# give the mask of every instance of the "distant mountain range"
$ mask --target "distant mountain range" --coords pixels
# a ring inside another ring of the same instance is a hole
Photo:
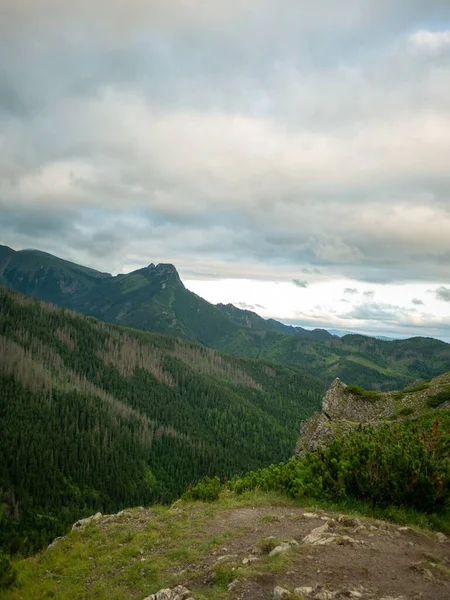
[[[273,319],[264,319],[252,311],[240,309],[230,304],[212,304],[185,288],[175,267],[170,264],[153,264],[128,274],[114,276],[66,261],[38,250],[15,251],[5,246],[0,246],[0,284],[27,295],[109,322],[128,327],[161,333],[198,342],[205,346],[243,357],[267,359],[285,365],[300,367],[328,382],[338,375],[348,383],[355,383],[369,388],[390,389],[406,385],[417,379],[426,379],[439,375],[450,368],[450,345],[431,338],[417,338],[389,341],[352,334],[339,337],[322,329],[308,330],[283,324]]]

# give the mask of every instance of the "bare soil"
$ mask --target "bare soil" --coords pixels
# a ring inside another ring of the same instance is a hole
[[[286,569],[279,572],[258,572],[239,579],[225,597],[236,600],[268,600],[273,598],[274,587],[278,585],[291,590],[304,586],[313,587],[312,593],[304,594],[305,598],[340,598],[358,598],[374,600],[450,600],[450,540],[440,534],[403,527],[390,523],[363,518],[342,518],[330,512],[316,511],[313,516],[305,516],[305,511],[295,507],[246,507],[222,511],[209,522],[205,529],[205,539],[229,532],[231,537],[222,545],[206,554],[202,568],[203,574],[221,559],[240,566],[245,559],[252,559],[255,566],[264,558],[258,550],[258,543],[271,535],[283,540],[295,540],[300,544],[287,553]],[[303,539],[315,529],[325,524],[330,518],[331,531],[339,536],[335,542],[325,545],[310,545],[302,543]],[[209,585],[207,577],[198,584]]]

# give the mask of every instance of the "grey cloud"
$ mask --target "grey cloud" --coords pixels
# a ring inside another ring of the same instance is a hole
[[[435,294],[438,299],[443,301],[450,302],[450,288],[444,287],[446,286],[441,286],[440,288],[436,289]]]
[[[344,294],[357,294],[358,292],[359,291],[355,288],[348,288],[348,287],[344,289]]]
[[[253,311],[255,310],[255,305],[250,304],[243,302],[238,302],[237,305],[240,308],[244,310],[248,310]]]
[[[418,305],[424,305],[424,302],[421,300],[417,298],[413,298],[411,302],[413,303],[411,304]]]
[[[400,322],[401,318],[408,317],[415,311],[413,310],[409,310],[397,305],[393,305],[384,303],[373,303],[371,304],[365,304],[353,307],[353,309],[347,313],[339,315],[340,318],[345,319],[350,319],[376,321]]]
[[[303,280],[297,279],[293,279],[292,282],[295,286],[302,288],[307,288],[308,286],[308,282]]]
[[[39,245],[86,262],[109,261],[99,267],[112,270],[159,260],[175,262],[181,269],[210,276],[234,273],[293,279],[299,272],[323,276],[346,276],[367,281],[444,280],[450,253],[450,181],[447,174],[450,64],[448,52],[434,55],[411,48],[410,31],[431,27],[431,17],[443,22],[450,9],[448,2],[408,3],[344,1],[337,10],[331,2],[243,2],[186,4],[182,2],[131,2],[124,10],[122,2],[82,2],[77,6],[59,2],[7,0],[1,18],[27,27],[11,29],[15,36],[1,36],[0,49],[1,88],[0,93],[0,190],[2,234],[12,246]],[[124,30],[115,29],[122,19]],[[109,22],[99,28],[100,18]]]
[[[363,295],[367,298],[373,299],[372,298],[374,297],[375,293],[374,291],[370,290],[363,292]]]

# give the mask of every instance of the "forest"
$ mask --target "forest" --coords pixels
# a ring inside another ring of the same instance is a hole
[[[74,521],[93,512],[115,512],[125,507],[172,501],[191,483],[207,475],[228,477],[287,459],[292,455],[300,422],[318,409],[325,387],[322,381],[298,369],[223,355],[192,342],[115,326],[34,300],[0,287],[0,529],[3,551],[26,554],[44,546],[57,536],[64,534]]]

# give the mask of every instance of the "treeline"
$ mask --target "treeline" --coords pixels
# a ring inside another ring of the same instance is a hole
[[[193,481],[207,475],[230,476],[288,458],[293,452],[300,422],[318,408],[324,389],[322,382],[298,370],[221,355],[190,342],[116,327],[26,298],[0,287],[0,504],[0,538],[3,549],[9,552],[28,552],[43,546],[56,536],[63,534],[76,519],[96,511],[113,512],[127,506],[172,501]]]

